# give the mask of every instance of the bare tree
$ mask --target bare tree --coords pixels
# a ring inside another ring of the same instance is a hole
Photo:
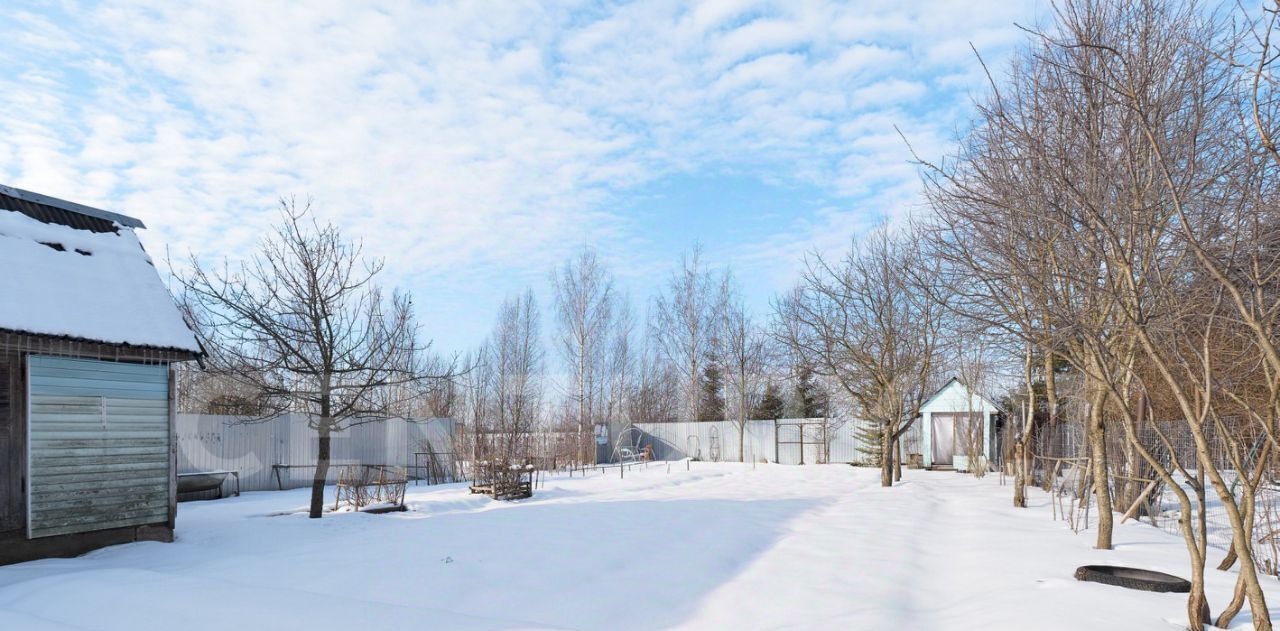
[[[682,412],[680,403],[682,383],[676,372],[654,347],[653,335],[645,338],[645,345],[637,355],[634,376],[626,406],[628,416],[632,421],[649,422],[676,421]]]
[[[740,460],[745,462],[745,431],[747,422],[760,394],[766,376],[768,337],[765,331],[756,325],[744,302],[738,295],[732,275],[726,273],[722,281],[721,297],[719,301],[722,306],[719,341],[721,350],[720,357],[725,369],[726,385],[730,394],[728,411],[738,428]]]
[[[541,317],[531,289],[521,295],[505,302],[500,312],[488,360],[495,368],[497,400],[493,416],[503,430],[518,433],[529,433],[540,420],[544,381],[544,354],[541,337]]]
[[[1130,472],[1140,461],[1178,501],[1193,579],[1186,610],[1193,629],[1208,621],[1204,592],[1206,491],[1213,491],[1232,530],[1232,556],[1241,564],[1236,592],[1215,623],[1225,628],[1247,600],[1258,628],[1271,627],[1251,552],[1257,485],[1275,441],[1280,365],[1272,361],[1280,312],[1275,192],[1280,158],[1270,140],[1277,103],[1269,95],[1275,83],[1267,68],[1276,61],[1268,41],[1277,15],[1268,8],[1261,23],[1252,23],[1258,64],[1241,63],[1244,38],[1198,7],[1132,0],[1080,0],[1056,6],[1057,27],[1034,33],[1036,40],[980,110],[980,119],[950,168],[932,166],[931,199],[946,227],[937,247],[984,290],[983,302],[1004,307],[996,316],[972,310],[1024,340],[1029,398],[1033,354],[1042,356],[1047,390],[1051,390],[1055,360],[1066,360],[1082,378],[1095,491],[1099,500],[1099,547],[1110,547],[1109,469]],[[1107,425],[1124,430],[1126,459],[1107,458]],[[1191,451],[1179,449],[1178,436],[1190,439]],[[1058,397],[1046,394],[1051,418]]]
[[[193,364],[176,367],[178,410],[184,413],[225,415],[251,417],[261,413],[261,407],[258,400],[261,393],[243,380],[209,372]]]
[[[501,469],[523,461],[531,455],[532,438],[543,418],[544,370],[544,352],[541,337],[540,313],[531,289],[507,299],[502,304],[492,333],[478,351],[477,377],[472,382],[472,404],[469,413],[473,424],[474,444],[473,462],[485,461]]]
[[[679,267],[670,277],[666,291],[658,293],[650,320],[650,332],[659,355],[680,375],[684,385],[682,394],[685,418],[692,420],[699,418],[699,406],[703,375],[707,357],[713,354],[716,339],[717,287],[714,276],[701,262],[701,246],[695,246],[691,252],[682,254]]]
[[[629,302],[625,296],[618,298],[616,311],[612,322],[606,360],[605,391],[603,418],[611,436],[615,439],[620,435],[629,419],[629,403],[633,392],[639,358],[639,350],[635,346],[634,334],[635,324]]]
[[[571,422],[577,428],[580,462],[594,461],[592,430],[596,424],[607,424],[604,412],[609,403],[611,363],[611,350],[617,350],[616,340],[610,340],[618,313],[617,299],[611,278],[593,251],[588,249],[581,252],[552,274],[558,330],[558,348],[569,375],[567,393],[571,400]]]
[[[970,473],[976,477],[983,478],[989,467],[989,463],[985,462],[986,446],[989,437],[984,420],[985,414],[976,403],[979,395],[991,392],[998,373],[997,340],[982,330],[967,330],[963,329],[949,331],[955,342],[951,359],[957,378],[971,392],[966,401],[966,411],[969,420],[961,427],[957,427],[957,437],[962,443],[962,448],[970,464]]]
[[[387,419],[409,391],[401,387],[426,378],[422,363],[427,356],[426,347],[419,345],[409,295],[394,293],[388,298],[373,281],[382,267],[381,261],[365,259],[360,245],[344,239],[336,225],[317,223],[308,203],[299,206],[292,198],[280,202],[281,222],[261,243],[259,252],[240,265],[209,269],[192,255],[189,271],[175,271],[185,305],[207,353],[207,370],[257,393],[258,413],[245,420],[261,421],[285,412],[304,413],[308,427],[318,435],[318,452],[311,494],[310,517],[322,516],[324,487],[330,464],[332,435],[354,425]]]
[[[406,415],[432,418],[450,418],[454,416],[459,400],[458,383],[455,376],[451,376],[424,379],[419,386],[417,397]],[[449,371],[441,358],[435,357],[426,360],[426,369],[430,374],[449,375]]]
[[[939,261],[951,309],[989,329],[1002,331],[1023,343],[1025,392],[1033,393],[1034,358],[1060,356],[1070,361],[1085,377],[1088,447],[1099,518],[1097,547],[1107,549],[1111,546],[1112,516],[1106,453],[1105,405],[1107,386],[1101,380],[1115,375],[1116,365],[1105,363],[1126,340],[1118,331],[1113,297],[1098,280],[1106,258],[1078,238],[1086,227],[1080,217],[1081,209],[1101,206],[1120,207],[1125,170],[1112,147],[1108,131],[1118,126],[1117,113],[1098,97],[1097,82],[1070,83],[1079,75],[1031,50],[1013,62],[1004,85],[994,87],[988,100],[977,103],[981,123],[962,140],[959,155],[947,166],[925,162],[927,190],[937,216],[924,241],[931,255]],[[1028,452],[1036,414],[1027,413],[1016,437],[1015,505],[1023,505]]]
[[[778,339],[823,375],[833,380],[847,395],[857,417],[881,426],[881,485],[891,487],[895,478],[897,442],[919,415],[919,409],[935,384],[942,308],[910,281],[934,277],[928,273],[908,274],[906,270],[929,263],[908,246],[892,238],[882,226],[857,243],[839,264],[831,264],[818,254],[811,258],[799,286],[775,305]]]

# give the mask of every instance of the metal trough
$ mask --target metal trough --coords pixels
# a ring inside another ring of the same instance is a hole
[[[208,472],[177,473],[178,494],[193,493],[218,490],[220,500],[223,496],[222,486],[229,477],[235,478],[235,496],[240,496],[239,471],[210,471]]]

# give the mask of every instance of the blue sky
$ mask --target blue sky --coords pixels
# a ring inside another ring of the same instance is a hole
[[[67,2],[10,4],[0,25],[0,182],[127,213],[149,224],[141,237],[155,258],[192,251],[209,260],[243,257],[274,216],[273,200],[287,194],[312,195],[322,217],[336,222],[387,262],[385,283],[413,291],[425,332],[444,350],[466,350],[484,337],[504,296],[532,285],[548,308],[548,272],[577,249],[589,245],[604,255],[640,312],[683,251],[699,241],[711,265],[732,267],[763,317],[770,297],[792,283],[805,252],[838,253],[856,233],[882,219],[902,218],[918,203],[918,182],[895,124],[924,155],[940,157],[969,118],[969,96],[984,85],[970,42],[996,67],[1023,38],[1015,23],[1035,23],[1046,9],[1036,2],[764,2],[736,1],[612,3],[444,2],[179,3],[120,0],[83,5]]]

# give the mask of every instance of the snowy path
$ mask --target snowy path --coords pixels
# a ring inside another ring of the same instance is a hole
[[[838,465],[797,467],[693,463],[692,471],[656,464],[643,471],[549,481],[533,500],[508,505],[469,495],[461,486],[410,488],[411,512],[393,515],[337,514],[316,522],[292,513],[306,505],[306,492],[254,493],[230,500],[182,504],[176,544],[140,543],[103,550],[81,558],[0,567],[0,629],[346,629],[679,628],[700,629],[1181,629],[1184,596],[1142,593],[1073,581],[1072,570],[1084,563],[1121,563],[1185,574],[1185,553],[1179,538],[1134,522],[1117,528],[1115,552],[1092,551],[1092,534],[1075,535],[1051,517],[1044,495],[1032,496],[1040,505],[1021,511],[1010,508],[1010,488],[958,474],[909,471],[901,487],[881,489],[876,471]],[[1210,571],[1211,603],[1222,606],[1232,586],[1233,574]],[[1280,585],[1269,581],[1271,602],[1280,606]]]

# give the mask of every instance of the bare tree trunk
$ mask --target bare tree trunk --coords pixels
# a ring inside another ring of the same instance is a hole
[[[1242,591],[1248,602],[1254,619],[1254,628],[1260,631],[1270,631],[1272,627],[1265,598],[1257,572],[1256,564],[1251,554],[1238,554],[1240,585],[1237,586],[1237,592]],[[1251,550],[1252,524],[1244,522],[1239,514],[1233,515],[1230,505],[1227,512],[1232,523],[1233,550]],[[1238,605],[1224,611],[1219,627],[1230,623],[1238,609]],[[1218,476],[1214,476],[1215,491],[1222,497],[1228,491]],[[1252,517],[1250,510],[1245,510],[1247,516]]]
[[[1103,406],[1107,395],[1099,386],[1094,385],[1095,391],[1090,401],[1088,438],[1090,450],[1090,457],[1093,463],[1092,469],[1094,492],[1096,496],[1099,519],[1096,548],[1108,550],[1112,549],[1113,511],[1108,480],[1106,439]]]
[[[895,461],[893,447],[896,441],[893,438],[894,431],[892,426],[886,426],[882,438],[882,446],[881,481],[882,487],[891,487],[894,481],[893,472],[894,461]]]
[[[1203,629],[1204,625],[1209,624],[1211,620],[1211,613],[1205,593],[1203,571],[1198,572],[1192,572],[1191,585],[1187,607],[1188,623],[1188,629]]]
[[[1263,443],[1250,479],[1251,488],[1257,488],[1266,470],[1270,457],[1272,444],[1268,441]],[[1217,568],[1220,572],[1228,570],[1235,564],[1237,558],[1237,550],[1233,545]],[[1247,504],[1244,523],[1252,530],[1256,508],[1256,501],[1252,501]]]
[[[330,424],[327,419],[322,419],[318,431],[318,451],[316,467],[312,485],[309,518],[320,518],[323,513],[324,491],[331,458],[331,437]]]
[[[1231,601],[1214,622],[1214,626],[1221,628],[1228,628],[1231,622],[1242,608],[1246,598],[1246,589],[1245,578],[1243,574],[1238,574]],[[1230,551],[1229,556],[1234,557],[1235,553],[1234,547]]]
[[[1205,624],[1211,624],[1212,620],[1211,611],[1208,604],[1204,589],[1204,569],[1207,556],[1207,531],[1205,485],[1203,467],[1198,469],[1195,484],[1196,501],[1199,507],[1196,516],[1197,539],[1198,543],[1197,567],[1193,569],[1192,589],[1188,603],[1190,607],[1195,607],[1199,601],[1199,618],[1193,617],[1189,618],[1192,628],[1199,629]]]
[[[1029,441],[1030,429],[1033,424],[1031,420],[1034,414],[1034,387],[1032,373],[1033,356],[1031,343],[1027,342],[1024,348],[1023,378],[1024,384],[1027,389],[1027,400],[1024,406],[1021,421],[1023,425],[1014,447],[1015,466],[1013,503],[1015,507],[1026,508],[1026,491],[1028,467],[1026,461],[1026,447]]]
[[[1027,427],[1029,423],[1025,420],[1027,413],[1024,407],[1022,422],[1024,426],[1015,442],[1013,450],[1014,462],[1014,483],[1013,506],[1020,508],[1026,508],[1026,488],[1028,481],[1029,468],[1026,461],[1027,451],[1026,447],[1028,442]]]

